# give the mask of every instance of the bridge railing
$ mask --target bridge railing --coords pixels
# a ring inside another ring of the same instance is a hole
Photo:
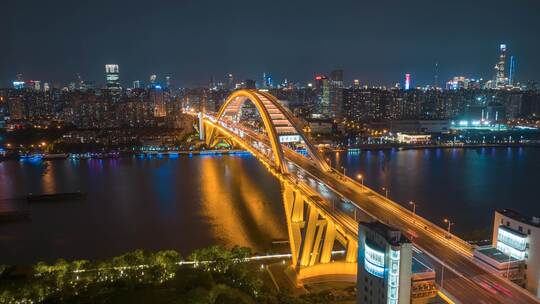
[[[340,178],[344,179],[348,182],[353,184],[358,187],[375,196],[382,201],[386,202],[391,208],[395,208],[399,212],[407,215],[409,221],[414,223],[420,227],[429,227],[430,231],[435,232],[443,236],[451,235],[451,237],[447,240],[457,244],[461,248],[460,252],[469,257],[472,257],[472,248],[471,244],[448,232],[439,226],[416,214],[413,214],[412,211],[404,207],[400,204],[389,199],[370,188],[364,185],[362,185],[354,179],[342,173],[334,168],[332,168],[330,173],[335,174]],[[220,124],[222,128],[226,128],[230,132],[236,136],[239,136],[234,131],[229,129],[231,126]],[[261,153],[261,150],[256,152]],[[356,206],[354,208],[360,208]]]
[[[454,234],[450,233],[441,227],[422,217],[389,198],[362,184],[361,184],[356,180],[348,176],[343,174],[339,171],[332,167],[332,172],[342,178],[345,178],[348,182],[352,183],[358,187],[375,196],[381,200],[386,202],[395,208],[399,210],[399,212],[407,214],[410,222],[417,223],[418,226],[427,227],[433,231],[434,230],[443,235],[450,235],[449,241],[453,241],[462,246],[466,255],[470,257],[472,256],[473,246],[464,240],[460,238]],[[360,208],[355,206],[356,208]]]

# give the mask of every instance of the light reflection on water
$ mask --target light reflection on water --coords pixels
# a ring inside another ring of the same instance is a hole
[[[23,263],[41,260],[51,261],[61,256],[68,259],[107,257],[138,248],[153,250],[174,248],[185,255],[195,249],[215,243],[248,246],[257,251],[267,251],[273,239],[287,239],[280,183],[253,157],[246,155],[218,156],[180,156],[173,158],[128,158],[107,160],[18,162],[14,161],[0,162],[0,210],[20,205],[31,210],[31,221],[0,223],[0,263]],[[531,215],[540,215],[540,206],[534,188],[540,177],[540,148],[482,149],[454,149],[365,151],[327,155],[336,168],[345,166],[349,176],[363,175],[365,184],[378,191],[383,187],[389,188],[389,197],[407,206],[411,199],[418,204],[417,213],[439,224],[444,217],[451,217],[457,223],[453,228],[459,235],[476,239],[487,238],[491,231],[494,210],[498,208],[512,208]],[[69,192],[79,190],[88,193],[86,201],[27,205],[23,199],[27,193]]]
[[[0,263],[26,263],[40,260],[53,261],[60,256],[69,259],[82,258],[103,258],[139,248],[150,250],[175,249],[186,255],[195,249],[214,244],[249,246],[256,251],[263,252],[269,249],[273,239],[286,239],[287,235],[279,183],[255,158],[248,156],[226,156],[180,156],[176,158],[132,158],[76,161],[63,160],[32,162],[9,161],[0,163],[0,209],[27,208],[31,211],[31,221],[0,223]],[[88,194],[85,201],[27,204],[24,198],[29,193],[73,192],[80,190]]]

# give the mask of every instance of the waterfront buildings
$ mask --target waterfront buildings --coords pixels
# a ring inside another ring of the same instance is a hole
[[[397,132],[397,140],[399,143],[414,144],[424,144],[428,143],[431,139],[431,135],[419,134],[409,134]]]
[[[525,288],[540,299],[540,217],[531,217],[525,216],[511,209],[503,209],[495,212],[493,227],[492,242],[491,246],[484,246],[476,249],[474,253],[475,258],[485,266],[488,270],[512,281],[521,287]]]
[[[504,209],[495,212],[493,228],[492,242],[493,246],[502,252],[516,260],[524,262],[525,272],[525,280],[524,287],[538,297],[540,297],[540,217],[535,216],[531,217],[520,214],[518,212],[508,209]]]

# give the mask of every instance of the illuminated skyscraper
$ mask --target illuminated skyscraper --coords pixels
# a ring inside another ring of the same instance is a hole
[[[133,89],[139,89],[141,88],[141,84],[140,80],[136,80],[134,81],[133,82]]]
[[[263,88],[273,88],[273,78],[271,74],[263,72]]]
[[[153,74],[149,76],[150,85],[151,87],[155,85],[157,80],[157,75]]]
[[[343,70],[332,70],[330,76],[330,116],[335,119],[343,119]]]
[[[332,72],[331,70],[330,78],[332,82],[333,85],[339,87],[343,87],[343,70],[333,70]]]
[[[410,88],[411,75],[409,74],[405,74],[405,81],[404,88],[405,90],[409,90]]]
[[[508,77],[507,79],[505,74],[506,54],[506,44],[501,44],[500,47],[499,61],[498,62],[495,66],[495,70],[496,74],[494,84],[496,89],[497,88],[501,88],[507,85],[508,83]]]
[[[312,118],[330,118],[330,81],[326,76],[318,75],[315,78],[316,91],[317,95],[317,101],[316,105],[315,110],[312,114]]]
[[[107,88],[111,94],[111,97],[112,95],[114,102],[118,100],[122,89],[120,84],[119,77],[119,66],[116,64],[107,64],[106,66],[105,64],[106,78],[106,82]]]
[[[13,81],[13,87],[16,89],[23,89],[25,86],[25,82],[22,74],[17,74],[16,79],[17,80]]]
[[[158,83],[151,88],[149,90],[149,97],[154,109],[154,117],[165,117],[166,115],[166,110],[164,97],[164,93],[162,88]]]
[[[357,287],[357,304],[411,304],[412,249],[412,243],[398,230],[379,222],[361,223],[359,225]]]
[[[227,89],[231,90],[235,89],[234,78],[233,74],[228,74],[227,81]]]
[[[515,81],[516,62],[515,56],[511,56],[510,59],[509,73],[509,77],[508,81],[509,85],[514,85]]]
[[[439,76],[439,71],[438,62],[435,63],[434,76],[434,88],[438,88],[439,86],[439,78],[438,80]]]

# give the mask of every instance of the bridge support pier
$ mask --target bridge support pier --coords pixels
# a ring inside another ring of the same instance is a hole
[[[283,181],[283,200],[292,256],[291,266],[296,272],[297,285],[301,285],[306,282],[313,282],[329,280],[356,281],[356,262],[358,246],[357,241],[341,232],[333,221],[325,217],[323,213],[314,202],[312,197],[305,196],[296,186]],[[340,247],[345,248],[345,254],[334,260],[332,252]]]
[[[204,141],[205,139],[205,128],[204,119],[204,114],[201,112],[199,112],[198,115],[199,133],[199,140]]]

